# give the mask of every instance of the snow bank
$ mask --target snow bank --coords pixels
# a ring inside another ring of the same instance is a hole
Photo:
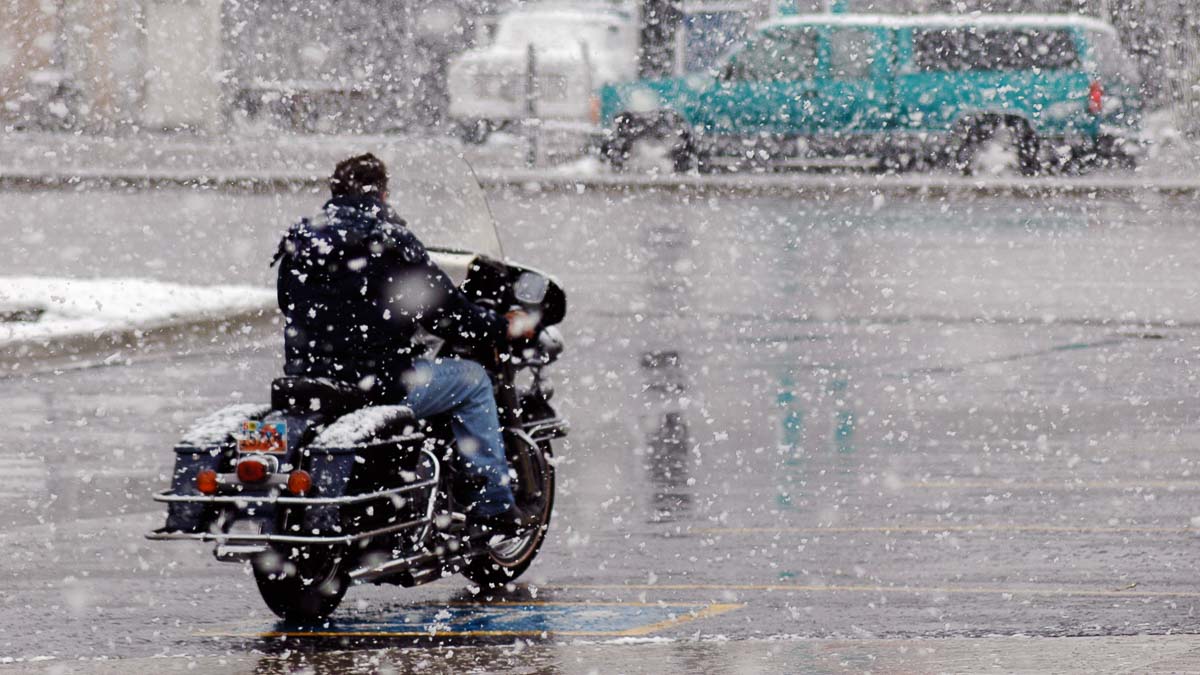
[[[129,329],[147,330],[176,323],[207,319],[275,307],[275,294],[272,290],[242,286],[190,286],[140,279],[105,279],[89,280],[43,277],[0,277],[0,344],[94,335]]]
[[[1200,160],[1200,149],[1179,127],[1188,125],[1188,121],[1169,108],[1164,108],[1146,114],[1143,125],[1143,137],[1149,143],[1148,152],[1153,167],[1160,173],[1167,175],[1177,175],[1181,171],[1193,171]]]

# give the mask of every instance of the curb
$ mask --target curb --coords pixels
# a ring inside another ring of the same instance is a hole
[[[76,333],[42,339],[22,340],[0,343],[0,378],[25,375],[50,369],[83,367],[122,363],[129,357],[176,346],[185,347],[211,343],[216,338],[265,337],[265,331],[279,325],[278,313],[273,306],[233,311],[229,314],[179,317],[140,327],[125,327],[91,333]]]
[[[933,198],[958,195],[1034,197],[1059,196],[1129,196],[1146,193],[1168,196],[1193,196],[1200,193],[1200,181],[1189,179],[1146,180],[1113,178],[999,178],[983,180],[976,178],[939,175],[873,175],[784,174],[670,175],[586,175],[556,174],[522,169],[478,172],[480,182],[487,188],[518,188],[530,191],[601,191],[656,190],[706,194],[799,196],[840,194],[853,195],[916,195]]]
[[[820,194],[916,195],[933,198],[959,195],[1033,197],[1062,196],[1128,196],[1151,193],[1175,198],[1200,195],[1200,180],[1169,178],[1156,179],[1120,178],[1008,178],[982,179],[946,175],[802,174],[650,175],[569,173],[565,171],[517,169],[482,169],[476,172],[481,185],[489,189],[518,189],[530,192],[582,192],[673,191],[704,194],[802,196]],[[184,171],[131,171],[92,169],[53,173],[0,169],[0,189],[74,189],[82,187],[128,188],[182,187],[204,190],[263,192],[323,190],[327,185],[327,176],[314,173],[227,172],[203,175]]]
[[[0,169],[0,189],[12,190],[35,189],[109,188],[113,189],[136,188],[183,187],[192,189],[255,192],[304,191],[328,188],[328,177],[315,174],[295,173],[282,173],[268,174],[253,172],[232,172],[202,175],[192,172],[144,172],[113,170],[80,170],[60,173],[28,172]]]

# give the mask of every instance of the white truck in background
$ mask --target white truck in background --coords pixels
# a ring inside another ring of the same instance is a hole
[[[463,53],[451,61],[448,73],[449,114],[465,142],[482,143],[490,133],[530,117],[526,92],[530,46],[535,53],[534,117],[546,123],[561,123],[585,128],[591,125],[596,113],[593,93],[603,84],[633,79],[636,75],[638,29],[634,15],[622,9],[593,4],[544,3],[515,7],[500,18],[493,43]]]

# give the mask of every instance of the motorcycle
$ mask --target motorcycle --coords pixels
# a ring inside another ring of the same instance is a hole
[[[415,232],[426,244],[432,257],[475,301],[501,312],[521,308],[539,320],[535,337],[487,354],[425,335],[426,354],[447,358],[468,358],[483,364],[493,379],[514,494],[521,509],[535,521],[515,536],[500,536],[472,524],[465,499],[480,487],[457,470],[455,442],[448,416],[417,420],[404,405],[371,405],[357,386],[320,378],[284,377],[273,380],[269,404],[234,404],[200,419],[176,446],[171,488],[153,496],[168,507],[167,525],[146,535],[150,540],[211,542],[218,561],[249,563],[263,600],[277,616],[292,622],[318,622],[334,612],[351,585],[371,583],[412,587],[458,573],[482,587],[502,586],[518,578],[529,567],[544,542],[553,510],[555,486],[552,442],[568,435],[568,425],[551,404],[553,388],[544,371],[562,353],[563,341],[556,327],[566,315],[566,296],[559,283],[544,273],[506,261],[486,199],[470,167],[448,150],[433,146],[417,151],[407,146],[402,157],[388,160],[393,190]]]

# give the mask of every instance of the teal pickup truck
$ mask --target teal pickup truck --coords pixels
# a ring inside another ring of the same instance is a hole
[[[732,49],[713,72],[608,85],[598,91],[597,116],[605,131],[601,154],[617,169],[624,167],[640,143],[655,143],[665,151],[676,171],[707,170],[723,163],[769,166],[775,163],[833,160],[902,170],[932,163],[950,164],[971,175],[990,152],[1007,150],[1012,168],[1028,175],[1053,170],[1079,170],[1103,160],[1132,166],[1140,152],[1141,101],[1138,71],[1122,51],[1114,28],[1096,19],[1066,15],[934,15],[904,16],[825,14],[779,18],[761,25],[745,42]]]

